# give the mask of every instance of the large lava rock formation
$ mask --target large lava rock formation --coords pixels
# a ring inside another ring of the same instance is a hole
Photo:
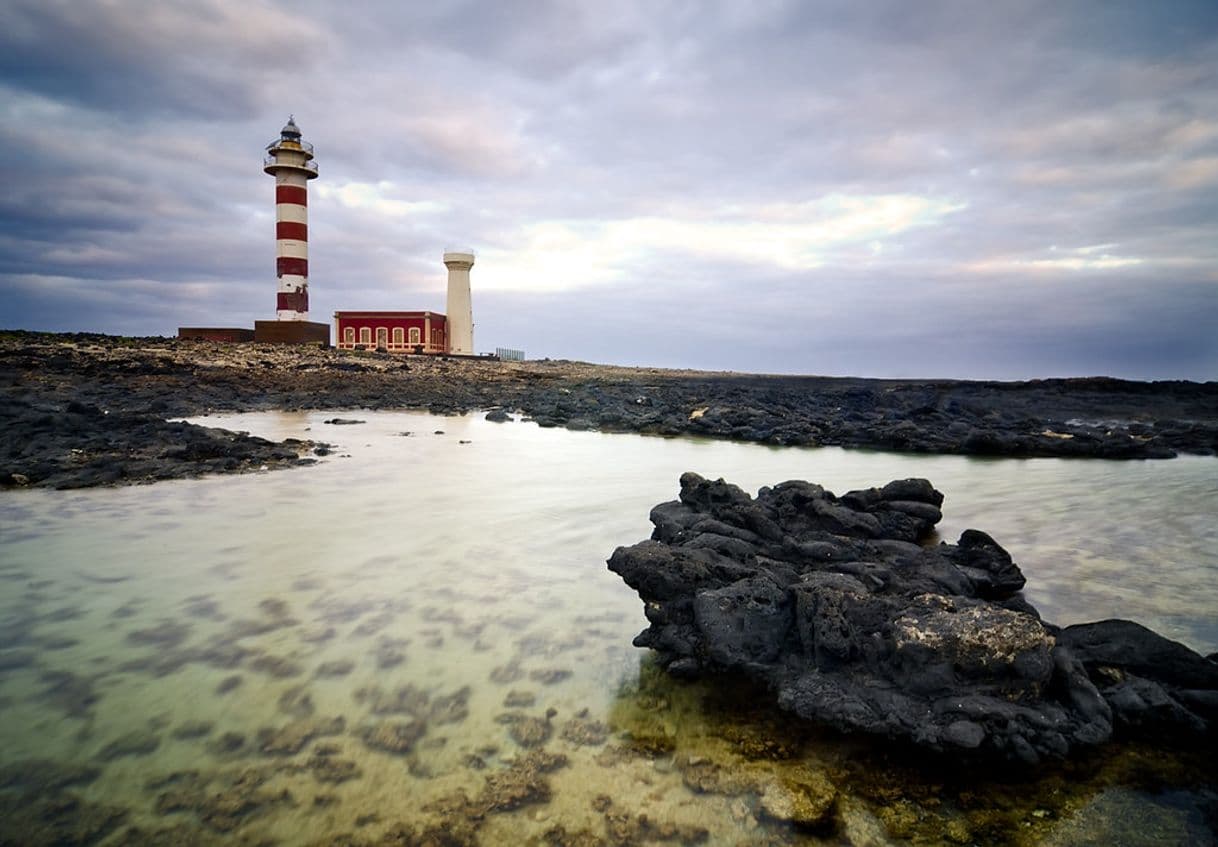
[[[837,497],[817,485],[796,480],[761,490],[755,500],[734,485],[686,473],[680,479],[680,499],[652,509],[653,539],[615,550],[608,563],[641,597],[650,626],[634,639],[636,646],[652,648],[674,675],[735,670],[766,683],[786,710],[836,727],[903,739],[934,750],[973,753],[1033,763],[1107,741],[1116,732],[1143,737],[1212,740],[1218,721],[1218,664],[1139,625],[1117,620],[1060,628],[1047,624],[1019,593],[1026,580],[1007,552],[985,533],[967,529],[956,544],[922,546],[941,517],[942,494],[924,479],[907,479]]]

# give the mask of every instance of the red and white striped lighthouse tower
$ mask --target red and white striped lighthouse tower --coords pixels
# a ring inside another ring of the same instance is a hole
[[[276,195],[277,275],[277,318],[281,321],[308,321],[308,260],[307,183],[318,176],[312,145],[305,141],[291,116],[279,138],[267,145],[263,171],[275,177]]]

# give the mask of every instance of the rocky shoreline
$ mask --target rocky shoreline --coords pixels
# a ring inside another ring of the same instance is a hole
[[[618,367],[565,361],[506,362],[339,351],[323,348],[0,331],[0,485],[66,487],[125,483],[299,464],[317,447],[309,443],[275,444],[165,421],[212,412],[312,409],[423,409],[442,414],[484,410],[517,412],[545,427],[729,439],[773,445],[824,446],[987,456],[1108,458],[1168,458],[1182,452],[1212,455],[1218,450],[1218,383],[1132,382],[1104,378],[1058,379],[1016,383],[774,376]]]
[[[733,485],[687,473],[681,477],[679,500],[656,505],[650,516],[655,528],[651,539],[614,551],[608,566],[641,596],[649,625],[633,643],[654,650],[661,664],[674,675],[742,674],[771,690],[780,707],[817,723],[916,745],[940,753],[1034,765],[1091,750],[1113,739],[1213,747],[1218,731],[1218,656],[1204,657],[1131,621],[1111,620],[1060,628],[1044,621],[1020,593],[1026,581],[1009,554],[987,534],[969,528],[955,544],[929,545],[944,498],[926,479],[907,479],[838,496],[811,482],[792,481],[761,489],[755,499]]]

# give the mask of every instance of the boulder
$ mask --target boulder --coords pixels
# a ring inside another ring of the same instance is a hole
[[[1211,740],[1218,722],[1218,664],[1129,621],[1109,621],[1060,629],[1046,623],[1019,593],[1026,579],[1007,551],[984,531],[967,529],[955,544],[927,542],[942,515],[943,496],[925,479],[907,479],[838,496],[811,482],[792,481],[761,489],[755,499],[730,483],[687,473],[680,478],[680,498],[652,509],[653,538],[614,551],[608,566],[640,594],[649,625],[633,643],[653,649],[671,674],[743,673],[775,692],[778,705],[802,717],[849,731],[862,731],[954,755],[1035,763],[1107,742],[1115,731],[1133,737]]]

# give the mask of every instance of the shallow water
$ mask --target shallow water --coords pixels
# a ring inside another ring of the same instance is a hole
[[[929,843],[959,836],[967,843],[1103,843],[1103,823],[1119,816],[1126,843],[1203,843],[1212,836],[1190,785],[1165,794],[1148,791],[1119,760],[970,799],[940,778],[894,761],[885,790],[850,763],[887,754],[849,740],[811,736],[743,697],[726,703],[707,687],[677,683],[654,671],[629,641],[645,625],[639,600],[603,563],[613,548],[648,536],[650,506],[675,496],[682,471],[725,478],[749,491],[788,479],[809,479],[839,493],[908,476],[928,477],[946,496],[940,536],[951,541],[966,527],[983,528],[1010,551],[1029,579],[1026,594],[1048,620],[1063,624],[1110,617],[1133,618],[1206,654],[1218,650],[1218,460],[1195,457],[1156,462],[996,460],[789,448],[540,429],[533,425],[410,413],[350,412],[362,425],[326,426],[329,412],[213,416],[199,422],[271,437],[310,437],[335,443],[337,452],[312,468],[85,492],[9,492],[0,503],[0,767],[36,758],[100,767],[102,776],[73,790],[87,800],[127,811],[114,835],[179,826],[203,839],[325,843],[340,832],[376,840],[401,821],[417,827],[466,818],[481,844],[576,843],[580,830],[616,843],[690,842],[700,826],[715,844],[824,843],[883,844],[905,837]],[[805,781],[813,762],[838,785],[836,828],[806,834],[770,818],[759,798],[767,785]],[[545,738],[536,748],[565,755],[566,766],[538,776],[521,743]],[[248,800],[235,811],[205,801],[225,791]],[[739,776],[734,787],[698,776],[710,766]],[[1139,762],[1161,777],[1177,764]]]

